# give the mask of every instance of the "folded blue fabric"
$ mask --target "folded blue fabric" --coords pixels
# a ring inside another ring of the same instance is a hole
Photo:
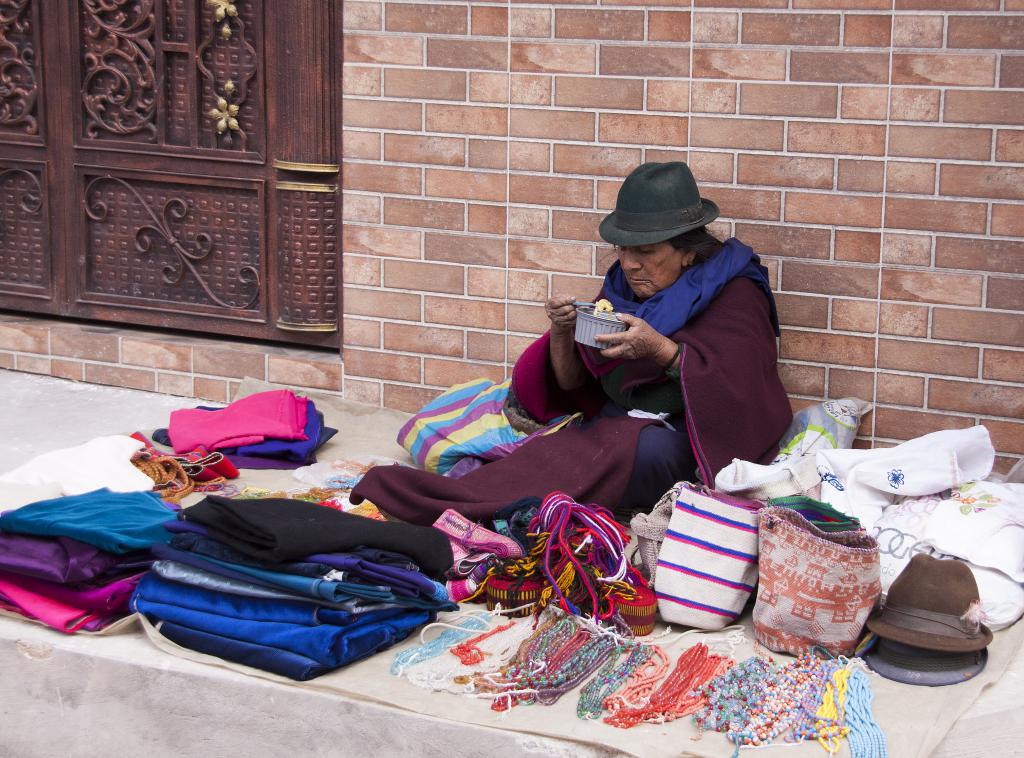
[[[0,518],[0,531],[54,537],[69,537],[113,553],[122,554],[137,550],[149,549],[152,545],[166,543],[170,540],[170,534],[162,525],[173,515],[173,509],[167,506],[155,492],[116,493],[105,488],[88,493],[37,502],[3,514]]]

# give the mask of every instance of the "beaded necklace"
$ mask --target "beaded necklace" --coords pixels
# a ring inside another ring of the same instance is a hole
[[[655,655],[651,646],[634,643],[618,644],[606,663],[593,679],[585,685],[581,691],[577,705],[577,716],[582,719],[598,719],[602,713],[606,699],[613,695],[633,673]]]
[[[470,637],[474,631],[487,629],[488,624],[486,618],[479,615],[471,615],[458,621],[455,625],[460,628],[449,628],[432,640],[415,647],[400,651],[395,655],[390,668],[390,674],[400,677],[407,669],[440,655],[453,646]]]
[[[885,735],[874,719],[871,705],[874,698],[867,675],[859,669],[855,669],[849,674],[846,708],[846,716],[850,729],[848,741],[852,758],[888,758],[888,753]]]
[[[652,654],[650,658],[636,669],[619,692],[606,697],[602,707],[613,714],[624,708],[631,708],[646,704],[649,700],[658,683],[669,669],[669,657],[660,646],[650,646]]]
[[[465,641],[455,645],[449,651],[459,659],[461,663],[467,666],[483,662],[486,654],[479,648],[479,643],[514,626],[516,622],[509,622],[491,630]]]

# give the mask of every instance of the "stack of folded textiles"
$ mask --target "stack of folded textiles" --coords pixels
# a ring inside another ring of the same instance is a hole
[[[172,412],[167,429],[156,429],[152,439],[159,444],[171,446],[178,455],[197,451],[220,451],[237,468],[264,469],[294,469],[316,462],[316,451],[337,433],[336,429],[325,426],[324,418],[311,400],[299,397],[287,390],[276,390],[255,394],[236,401],[224,408],[199,407]]]
[[[174,510],[152,492],[118,493],[104,489],[32,503],[0,515],[0,610],[36,621],[66,633],[101,631],[128,614],[130,596],[153,559],[151,549],[155,543],[166,542],[170,536],[162,527]]]
[[[153,548],[159,559],[134,593],[132,607],[147,617],[161,635],[182,647],[298,680],[311,679],[390,647],[421,626],[435,620],[437,612],[457,609],[438,579],[452,566],[452,551],[445,536],[435,529],[363,518],[308,502],[284,499],[230,499],[212,495],[166,524],[171,543]]]

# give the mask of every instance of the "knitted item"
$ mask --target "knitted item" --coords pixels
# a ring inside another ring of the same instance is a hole
[[[773,507],[762,509],[759,536],[759,584],[753,618],[756,640],[772,651],[799,654],[818,644],[834,655],[850,655],[854,650],[865,622],[881,593],[879,551],[876,541],[862,532],[823,532],[790,508]]]
[[[490,576],[486,584],[486,603],[488,610],[492,611],[496,609],[499,603],[504,608],[510,609],[537,603],[545,586],[545,582],[539,579],[531,579],[519,580]],[[513,613],[506,614],[512,617],[524,617],[532,614],[532,608],[528,607]]]
[[[658,559],[659,568],[657,590],[660,614],[665,621],[708,630],[722,629],[738,616],[753,590],[757,579],[758,519],[759,503],[685,485],[679,493]]]
[[[653,631],[657,615],[658,601],[657,597],[653,591],[646,587],[631,587],[632,592],[625,596],[621,597],[616,594],[611,595],[615,608],[636,637],[649,635]]]
[[[630,527],[637,539],[637,548],[641,562],[640,571],[650,583],[654,585],[657,569],[657,560],[678,494],[684,485],[680,481],[667,491],[648,514],[638,513],[630,520]]]

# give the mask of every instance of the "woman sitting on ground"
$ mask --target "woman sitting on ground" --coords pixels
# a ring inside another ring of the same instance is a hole
[[[598,298],[610,300],[617,318],[629,326],[625,331],[596,337],[607,347],[598,349],[574,342],[576,307],[570,297],[552,297],[545,306],[552,328],[527,348],[514,367],[507,414],[511,420],[542,425],[563,414],[582,410],[588,421],[530,441],[507,456],[454,479],[403,467],[373,468],[353,491],[353,503],[366,497],[391,515],[417,523],[430,523],[449,506],[474,519],[487,519],[507,503],[560,490],[581,502],[594,502],[611,508],[648,509],[678,480],[713,484],[716,473],[735,459],[769,463],[793,415],[777,371],[778,322],[766,270],[751,249],[734,238],[722,243],[705,230],[720,212],[713,202],[702,198],[686,163],[643,163],[624,180],[614,211],[601,222],[600,235],[616,247],[617,261],[610,267]]]

